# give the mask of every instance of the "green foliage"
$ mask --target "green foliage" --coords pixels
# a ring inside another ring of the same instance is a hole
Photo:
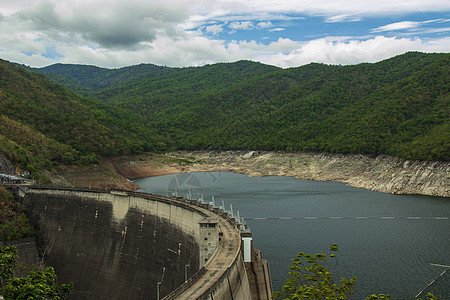
[[[191,93],[223,89],[248,78],[277,70],[279,68],[249,61],[241,61],[234,63],[220,63],[201,67],[171,68],[147,64],[143,64],[117,69],[107,69],[90,66],[63,64],[58,64],[38,69],[29,69],[35,72],[54,80],[85,96],[92,97],[111,103],[111,98],[121,99],[132,90],[132,94],[147,94],[157,90],[157,94],[178,93]]]
[[[7,192],[1,184],[0,186],[0,240],[4,241],[9,240],[13,240],[28,237],[34,236],[34,228],[29,224],[29,220],[24,213],[24,207],[14,199],[14,197]]]
[[[56,300],[63,299],[73,290],[73,283],[58,285],[57,281],[57,277],[53,268],[52,267],[48,267],[43,270],[36,270],[29,271],[25,277],[15,277],[14,271],[17,266],[17,249],[13,246],[8,246],[0,249],[0,278],[1,282],[0,287],[0,294],[3,295],[4,299],[52,299]]]
[[[12,246],[13,247],[4,247],[0,248],[0,285],[3,286],[6,284],[6,281],[14,276],[14,271],[17,266],[17,250],[16,248]]]
[[[0,61],[0,151],[15,164],[24,169],[34,173],[34,177],[41,177],[40,170],[50,169],[59,164],[87,164],[98,163],[103,156],[141,153],[145,151],[166,150],[161,149],[161,145],[165,145],[165,139],[160,137],[152,127],[140,116],[129,111],[107,105],[79,96],[57,84],[53,83],[42,77],[27,71],[4,61]]]
[[[273,299],[330,299],[348,299],[354,294],[356,278],[354,276],[350,279],[341,278],[339,284],[336,284],[332,274],[329,270],[328,265],[330,259],[336,261],[337,257],[334,253],[328,255],[324,253],[313,255],[301,252],[294,258],[290,268],[289,277],[286,282],[281,291],[274,293]],[[337,244],[332,244],[329,251],[337,253],[338,248]]]
[[[366,296],[366,300],[390,300],[392,299],[390,295],[380,294],[376,295],[374,294],[367,297]]]
[[[37,131],[30,128],[5,116],[0,115],[0,153],[4,154],[6,158],[13,162],[21,168],[30,172],[33,178],[41,176],[39,170],[46,169],[50,169],[58,163],[72,164],[77,160],[78,155],[77,151],[69,146],[51,139]],[[68,154],[71,157],[69,158],[63,156]]]
[[[376,295],[374,294],[370,296],[365,298],[365,300],[390,300],[392,299],[391,296],[383,294]],[[432,294],[430,293],[429,293],[426,295],[427,299],[432,300],[438,300],[438,298]],[[419,298],[415,300],[422,300],[422,298]]]
[[[10,221],[5,224],[0,225],[0,240],[10,240],[21,239],[19,238],[34,236],[34,228],[29,224],[29,220],[23,212],[20,215],[11,221]]]
[[[15,271],[17,267],[17,250],[14,246],[0,247],[0,294],[6,299],[64,299],[65,295],[69,294],[73,287],[72,283],[59,286],[57,280],[54,269],[51,266],[41,270],[34,269],[28,272],[25,277],[15,277]],[[34,236],[34,229],[29,223],[28,219],[23,212],[24,208],[0,185],[0,240],[12,240]]]

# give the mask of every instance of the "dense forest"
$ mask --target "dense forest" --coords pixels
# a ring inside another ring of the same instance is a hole
[[[123,109],[106,105],[77,95],[62,86],[7,62],[0,60],[0,153],[23,169],[27,170],[36,176],[44,169],[50,170],[54,166],[58,164],[85,164],[96,163],[103,156],[141,153],[145,151],[158,151],[166,148],[164,141],[151,126],[147,126],[147,121],[138,115]]]
[[[450,125],[449,118],[450,96],[450,54],[429,54],[410,52],[387,60],[372,64],[367,63],[349,66],[332,66],[315,63],[295,68],[283,69],[248,61],[186,68],[169,68],[150,65],[141,65],[112,70],[88,66],[54,65],[35,71],[54,80],[91,99],[139,114],[144,119],[162,136],[167,138],[167,146],[172,149],[250,149],[296,151],[322,151],[336,153],[387,154],[407,159],[430,160],[449,160],[450,146]]]
[[[450,54],[429,54],[410,52],[378,63],[346,66],[333,66],[315,63],[295,68],[283,69],[249,61],[216,64],[199,67],[173,68],[144,64],[117,69],[107,69],[91,66],[58,64],[38,69],[16,65],[0,60],[0,153],[23,168],[35,174],[59,164],[88,164],[98,162],[101,157],[156,151],[186,149],[308,151],[338,153],[387,154],[406,159],[448,161],[450,150],[450,75]]]

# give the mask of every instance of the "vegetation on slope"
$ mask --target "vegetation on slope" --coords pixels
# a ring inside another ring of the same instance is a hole
[[[23,169],[33,172],[44,169],[48,169],[57,164],[86,164],[98,162],[101,156],[141,153],[145,151],[153,151],[165,147],[164,141],[144,119],[135,113],[78,96],[72,92],[42,77],[15,66],[4,61],[0,61],[0,151],[9,159]]]
[[[107,69],[93,66],[66,64],[56,64],[38,69],[26,68],[62,84],[68,88],[84,96],[90,96],[98,90],[107,89],[112,87],[126,84],[126,82],[135,82],[153,77],[157,78],[171,72],[174,69],[148,64],[143,64],[136,66],[132,66],[119,69]]]
[[[448,160],[450,141],[448,108],[450,103],[449,84],[449,55],[439,55],[433,56],[412,53],[407,55],[371,65],[346,66],[287,91],[250,108],[245,114],[231,119],[227,129],[220,132],[220,139],[226,141],[236,141],[236,136],[244,137],[237,143],[231,144],[231,148],[243,145],[271,150],[318,151],[345,153],[386,154],[410,159],[433,160]]]
[[[42,270],[35,268],[28,271],[25,277],[19,277],[15,274],[17,269],[23,267],[18,265],[17,260],[18,255],[17,250],[14,246],[7,246],[0,249],[0,294],[5,300],[20,299],[47,299],[60,300],[65,298],[73,290],[73,283],[59,285],[55,271],[53,267],[47,267]]]
[[[110,103],[119,102],[141,95],[145,98],[149,96],[175,94],[180,97],[179,93],[197,96],[202,94],[206,91],[211,92],[224,89],[240,81],[280,69],[279,68],[249,61],[241,61],[234,63],[221,63],[199,67],[173,68],[158,66],[150,64],[144,64],[116,69],[107,69],[91,66],[69,65],[57,64],[39,69],[30,69],[36,72],[56,81],[85,96]]]
[[[247,149],[301,151],[321,151],[335,153],[387,154],[407,159],[430,160],[449,160],[450,146],[449,114],[450,98],[449,54],[409,53],[374,64],[363,64],[352,66],[329,66],[321,64],[313,64],[284,70],[250,62],[239,62],[231,64],[220,64],[198,68],[166,69],[152,69],[149,77],[135,76],[145,65],[119,69],[123,72],[129,72],[131,79],[116,85],[111,84],[106,88],[99,88],[90,95],[99,100],[140,114],[159,134],[167,136],[169,148],[184,149]],[[57,75],[68,73],[72,66],[67,66]],[[74,80],[76,73],[71,73],[67,80]],[[104,75],[105,81],[111,80],[112,75]],[[97,73],[96,82],[102,77]],[[119,70],[110,70],[111,74]]]
[[[60,97],[70,95],[76,104],[87,110],[88,114],[78,112],[66,117],[69,120],[81,120],[86,125],[78,130],[62,130],[56,135],[57,128],[38,127],[32,122],[34,129],[83,153],[102,155],[112,155],[158,149],[220,149],[249,149],[295,151],[321,151],[333,153],[387,154],[407,159],[450,161],[450,127],[448,108],[450,104],[449,54],[427,54],[411,52],[378,63],[349,66],[333,66],[314,64],[288,69],[283,69],[247,61],[186,68],[170,68],[151,65],[141,65],[111,70],[89,66],[57,65],[35,70],[97,101],[81,98],[47,82]],[[94,126],[99,134],[92,137],[86,135]],[[8,118],[21,122],[26,122],[18,116]]]
[[[12,195],[7,192],[3,185],[0,184],[0,240],[2,241],[13,240],[28,237],[34,236],[34,228],[29,224],[29,220],[24,213],[24,208],[21,204],[16,201]]]
[[[70,164],[74,162],[78,155],[77,151],[70,146],[56,141],[29,127],[10,119],[5,116],[0,116],[0,151],[5,157],[5,158],[31,173],[31,177],[36,178],[40,177],[39,170],[50,169],[58,163]]]

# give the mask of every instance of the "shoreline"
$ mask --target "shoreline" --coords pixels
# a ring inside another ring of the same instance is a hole
[[[373,157],[365,155],[350,155],[319,153],[283,153],[263,151],[180,151],[159,155],[153,155],[148,159],[129,161],[134,167],[123,170],[122,175],[139,175],[133,179],[178,173],[217,171],[229,171],[254,177],[267,176],[288,176],[300,179],[306,179],[320,181],[333,181],[344,182],[351,186],[382,192],[394,194],[411,194],[450,197],[450,164],[446,162],[432,162],[410,161],[384,155]],[[140,169],[139,173],[130,170]]]
[[[136,156],[124,156],[104,159],[100,165],[81,170],[66,170],[62,175],[70,186],[79,185],[97,187],[112,187],[133,190],[138,190],[139,186],[128,180],[148,177],[191,172],[228,171],[244,174],[252,177],[271,176],[288,176],[301,179],[344,182],[351,186],[381,192],[395,194],[413,194],[446,197],[450,197],[450,162],[429,162],[405,160],[385,155],[372,156],[364,155],[351,155],[320,153],[287,153],[264,151],[178,151],[164,154],[148,153]]]

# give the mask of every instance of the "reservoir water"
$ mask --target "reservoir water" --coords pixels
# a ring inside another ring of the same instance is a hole
[[[450,198],[409,195],[392,195],[350,187],[343,183],[333,182],[319,182],[278,176],[262,177],[250,177],[246,175],[227,172],[200,172],[145,178],[135,180],[143,192],[165,195],[191,196],[196,199],[203,195],[205,201],[210,201],[213,194],[216,206],[221,206],[223,201],[228,211],[232,205],[235,215],[239,209],[239,215],[244,217],[252,232],[255,248],[261,249],[265,258],[269,261],[274,291],[280,290],[288,275],[291,260],[300,251],[311,254],[326,252],[331,243],[337,243],[339,247],[337,270],[338,276],[349,278],[353,275],[357,277],[357,292],[354,298],[361,299],[374,293],[388,293],[395,299],[411,299],[444,271],[444,267],[434,266],[430,264],[450,265]],[[450,270],[428,289],[444,299],[450,299]]]

